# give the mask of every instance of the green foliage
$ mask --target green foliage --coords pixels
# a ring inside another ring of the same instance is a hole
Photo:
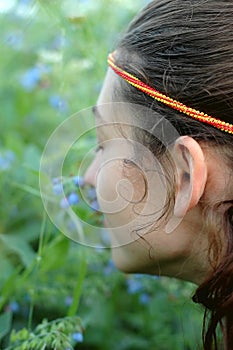
[[[69,240],[52,224],[44,211],[39,190],[39,169],[42,152],[51,133],[64,119],[80,110],[95,104],[107,66],[106,59],[107,53],[113,49],[121,31],[143,3],[138,0],[64,1],[18,0],[9,11],[0,12],[1,41],[0,74],[0,121],[0,185],[1,189],[0,224],[0,249],[1,263],[0,286],[0,349],[14,350],[45,349],[133,350],[140,349],[196,350],[200,335],[200,312],[188,301],[193,289],[192,285],[168,279],[125,275],[115,270],[108,251],[84,247]],[[73,162],[72,173],[76,172],[83,155],[93,142],[93,134],[79,142],[79,148],[73,147],[70,156]],[[0,10],[5,2],[8,7],[11,2],[1,1]],[[88,215],[84,207],[82,214],[84,218]],[[65,8],[65,3],[70,4],[70,8]]]
[[[39,350],[53,350],[73,349],[74,341],[72,341],[72,334],[82,334],[82,328],[80,320],[78,317],[74,317],[70,318],[67,317],[49,322],[47,320],[43,320],[42,323],[37,326],[33,332],[29,331],[28,329],[24,328],[17,332],[13,331],[11,334],[9,347],[5,350],[32,350],[30,349]]]
[[[0,315],[0,339],[4,337],[10,330],[11,328],[12,316],[12,312],[9,312],[9,311]]]

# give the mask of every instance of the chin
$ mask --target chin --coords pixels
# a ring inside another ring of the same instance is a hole
[[[128,254],[122,252],[122,248],[120,247],[118,248],[113,248],[112,251],[112,259],[117,269],[125,273],[131,274],[136,273],[147,274],[151,274],[151,272],[147,266],[140,265],[137,263],[141,260],[137,259],[134,259]]]
[[[137,272],[135,268],[136,267],[132,265],[125,256],[126,255],[121,253],[122,248],[120,247],[118,248],[112,248],[112,252],[111,250],[112,255],[112,259],[117,269],[125,273],[135,273]]]

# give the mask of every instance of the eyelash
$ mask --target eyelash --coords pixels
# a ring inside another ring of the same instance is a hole
[[[99,153],[97,152],[101,150],[104,148],[100,145],[97,145],[96,150],[95,148],[95,153]]]
[[[127,165],[135,166],[135,161],[133,160],[124,158],[123,161],[124,164]]]

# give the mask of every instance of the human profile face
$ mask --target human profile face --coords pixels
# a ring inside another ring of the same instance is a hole
[[[206,248],[200,230],[201,221],[198,208],[181,220],[170,235],[166,233],[166,222],[162,217],[167,199],[166,177],[159,162],[151,152],[133,138],[134,120],[128,109],[113,100],[115,89],[117,85],[117,79],[113,72],[109,69],[95,109],[97,133],[99,147],[95,158],[85,174],[85,181],[95,187],[100,207],[104,214],[111,241],[113,259],[117,267],[124,271],[168,275],[195,281],[197,275],[202,274],[203,260],[201,269],[197,264],[196,254]]]

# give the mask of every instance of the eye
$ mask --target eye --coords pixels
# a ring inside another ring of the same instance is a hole
[[[124,158],[123,161],[124,164],[127,165],[135,166],[136,164],[134,160],[132,159],[128,159]]]
[[[98,144],[95,150],[95,153],[97,153],[101,150],[103,150],[103,146],[99,145]]]

